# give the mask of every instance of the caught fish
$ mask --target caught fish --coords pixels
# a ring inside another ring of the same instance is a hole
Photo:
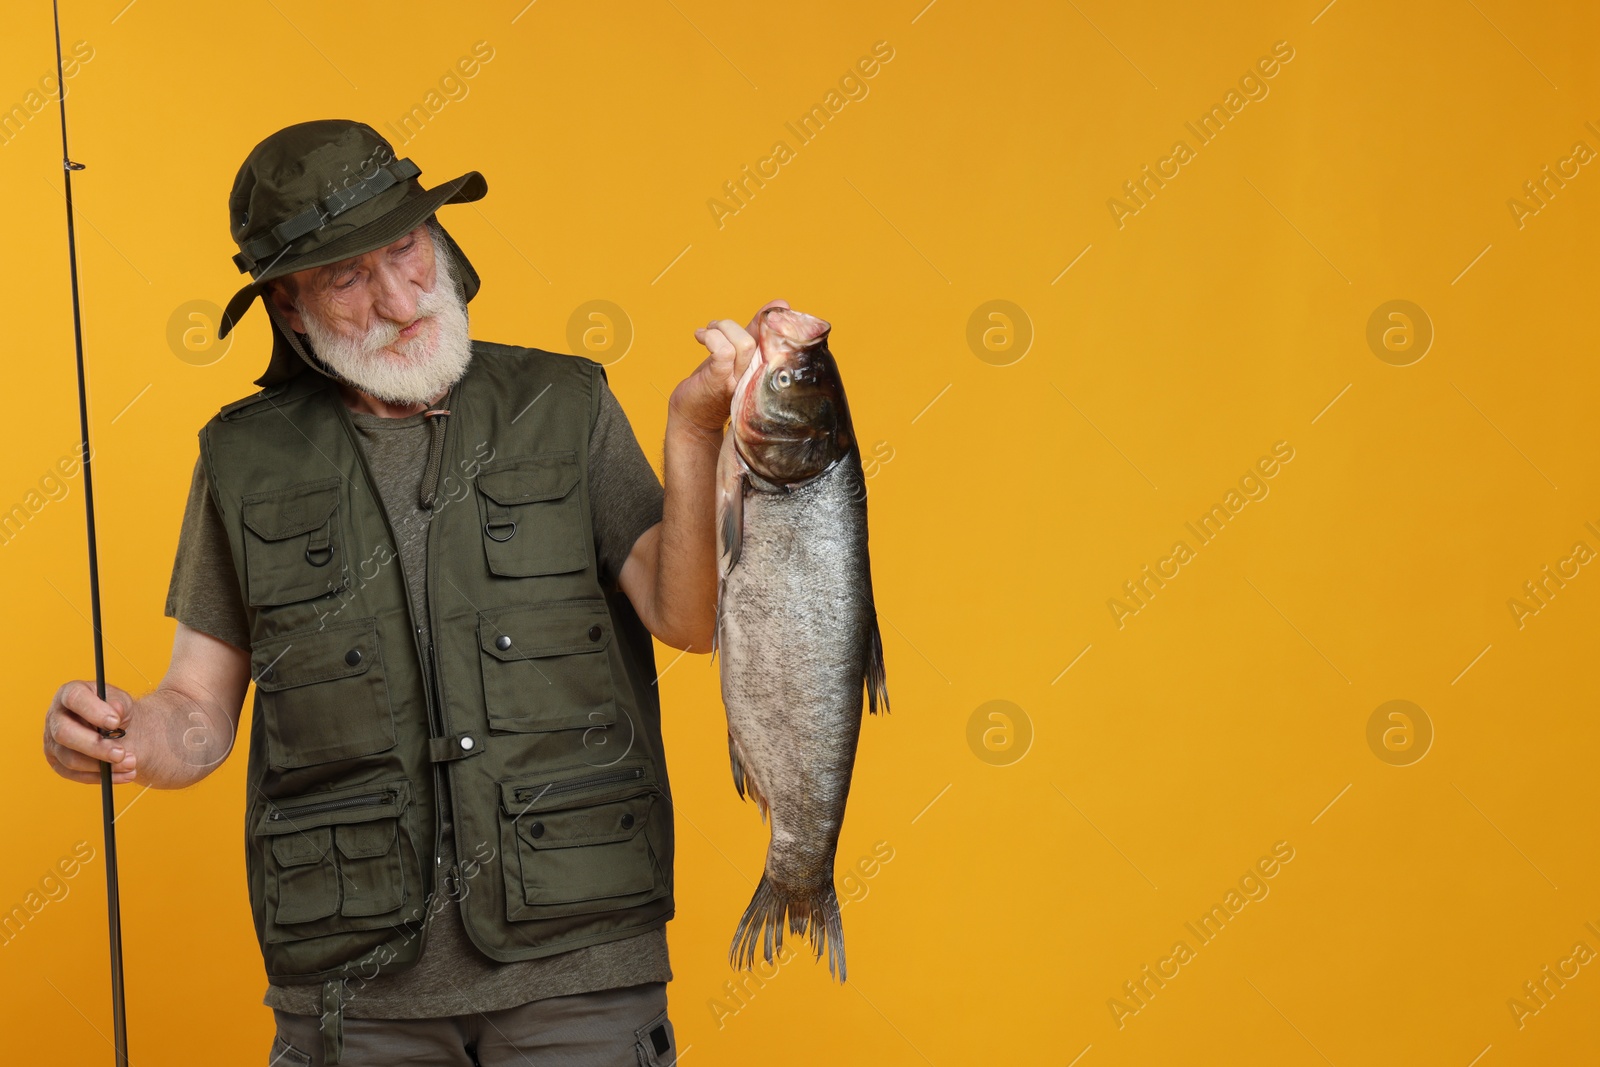
[[[830,975],[846,980],[839,902],[833,880],[834,862],[859,738],[863,687],[870,712],[890,709],[869,566],[865,479],[842,382],[827,343],[830,323],[786,308],[764,310],[757,327],[758,347],[736,386],[718,467],[719,586],[716,634],[734,783],[741,796],[753,796],[772,832],[763,876],[733,938],[729,960],[736,966],[751,967],[759,945],[767,962],[781,949],[784,929],[810,939],[818,958],[827,950]]]

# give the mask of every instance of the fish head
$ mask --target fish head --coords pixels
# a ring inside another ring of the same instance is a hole
[[[786,308],[770,308],[762,313],[757,330],[758,349],[736,387],[731,422],[738,452],[753,472],[773,484],[790,485],[817,476],[854,447],[854,435],[841,378],[826,341],[832,326],[822,319]]]

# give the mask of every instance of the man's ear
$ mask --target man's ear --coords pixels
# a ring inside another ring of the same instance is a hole
[[[284,279],[276,279],[269,283],[266,297],[273,302],[274,307],[296,333],[306,333],[302,316],[296,307],[290,290],[292,284]]]

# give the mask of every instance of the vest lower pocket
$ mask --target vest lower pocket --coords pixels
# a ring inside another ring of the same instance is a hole
[[[502,782],[503,840],[508,920],[544,919],[632,907],[667,894],[667,879],[658,859],[661,793],[645,765],[633,764]]]
[[[612,628],[611,616],[603,599],[543,603],[479,613],[479,634],[487,720],[491,730],[530,732],[611,727],[618,718],[608,652]]]
[[[338,518],[342,479],[335,477],[290,487],[246,495],[241,502],[248,604],[259,607],[288,604],[323,596],[344,588],[348,581]]]
[[[320,630],[282,636],[255,643],[252,652],[252,674],[256,681],[258,706],[264,719],[269,765],[276,769],[290,769],[373,754],[394,747],[396,738],[375,619],[365,619]]]
[[[574,489],[581,475],[576,452],[568,450],[539,453],[512,459],[481,470],[476,478],[486,559],[490,572],[505,577],[526,577],[577,571],[587,566],[589,554],[582,511],[583,499]]]
[[[409,835],[410,782],[401,781],[344,788],[337,791],[270,801],[257,820],[254,833],[259,856],[265,863],[266,942],[283,942],[387,926],[403,921],[399,911],[416,895],[417,857]]]

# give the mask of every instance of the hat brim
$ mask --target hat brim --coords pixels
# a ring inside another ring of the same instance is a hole
[[[230,300],[223,312],[218,330],[218,338],[226,337],[259,296],[264,299],[266,282],[304,270],[312,269],[361,255],[394,242],[423,222],[442,205],[477,201],[486,195],[488,185],[480,172],[470,171],[462,176],[406,198],[395,208],[371,223],[301,257],[288,257],[281,259],[240,289]]]

